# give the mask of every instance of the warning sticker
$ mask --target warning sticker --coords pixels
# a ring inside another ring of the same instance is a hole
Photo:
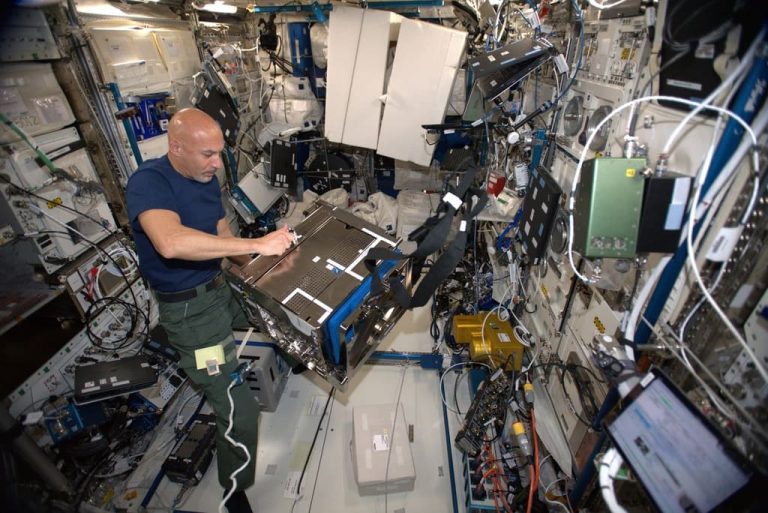
[[[373,447],[374,451],[385,451],[389,450],[389,435],[385,433],[381,434],[377,434],[373,435]]]

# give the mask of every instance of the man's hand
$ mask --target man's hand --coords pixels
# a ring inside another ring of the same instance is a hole
[[[280,255],[290,248],[294,241],[294,235],[289,232],[287,224],[285,226],[258,239],[259,245],[258,253],[265,256]]]

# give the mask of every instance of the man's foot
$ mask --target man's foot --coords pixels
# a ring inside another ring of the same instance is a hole
[[[227,509],[228,513],[253,513],[246,495],[244,491],[240,490],[236,490],[225,504]],[[229,490],[225,490],[224,496],[225,498]]]

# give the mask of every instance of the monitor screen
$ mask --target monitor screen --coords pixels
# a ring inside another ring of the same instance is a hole
[[[642,390],[608,428],[609,436],[661,512],[697,513],[711,512],[749,483],[752,473],[731,450],[723,438],[663,374],[655,370],[641,382]]]

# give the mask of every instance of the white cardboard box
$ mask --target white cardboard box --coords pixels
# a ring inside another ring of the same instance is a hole
[[[395,57],[387,90],[386,102],[378,140],[378,154],[427,166],[430,164],[435,145],[427,142],[422,125],[442,123],[458,69],[464,52],[466,37],[465,32],[415,20],[405,19],[401,23]]]
[[[331,141],[372,149],[376,148],[383,104],[382,97],[384,93],[388,51],[390,42],[396,40],[402,16],[389,12],[338,6],[331,12],[329,25],[325,136]]]
[[[353,434],[351,445],[354,472],[360,495],[372,495],[413,490],[415,482],[415,469],[402,406],[397,409],[391,404],[362,406],[353,408]]]

